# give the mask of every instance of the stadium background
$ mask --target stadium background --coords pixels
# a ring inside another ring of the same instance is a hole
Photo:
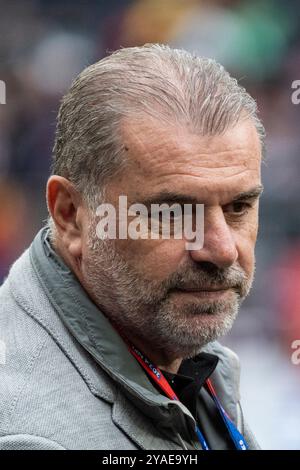
[[[292,103],[292,82],[300,78],[300,1],[236,0],[113,0],[65,1],[51,0],[0,0],[0,79],[6,83],[6,105],[0,105],[0,282],[4,279],[11,264],[29,243],[46,218],[45,185],[48,176],[55,125],[55,119],[60,99],[74,77],[81,69],[121,46],[141,45],[147,42],[162,42],[218,59],[240,81],[257,100],[267,131],[267,160],[263,168],[264,193],[261,204],[260,230],[257,248],[256,281],[251,295],[244,305],[233,331],[223,342],[236,350],[242,361],[242,395],[245,413],[263,448],[274,449],[300,449],[300,367],[291,363],[292,341],[300,338],[300,222],[299,215],[300,193],[300,142],[299,138],[300,106]]]

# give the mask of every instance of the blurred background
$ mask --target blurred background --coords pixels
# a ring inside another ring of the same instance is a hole
[[[293,365],[291,359],[293,341],[300,338],[300,220],[299,216],[300,194],[300,107],[291,102],[292,82],[300,79],[300,2],[296,0],[283,1],[269,0],[131,0],[63,0],[14,0],[6,1],[0,0],[0,79],[6,83],[6,103],[0,105],[0,284],[5,277],[12,263],[27,246],[46,219],[45,186],[49,170],[55,127],[55,121],[60,99],[69,86],[72,79],[85,67],[121,46],[141,45],[147,42],[159,42],[186,49],[199,55],[213,57],[224,65],[256,99],[267,131],[267,160],[263,167],[264,194],[261,202],[260,231],[257,246],[257,260],[256,281],[251,295],[243,306],[238,320],[232,332],[223,342],[234,349],[240,356],[242,364],[241,386],[244,412],[262,447],[266,449],[300,449],[300,365]]]

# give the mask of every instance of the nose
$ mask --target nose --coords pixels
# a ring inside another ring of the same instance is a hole
[[[212,263],[220,268],[230,267],[238,259],[238,251],[236,245],[236,243],[232,229],[228,224],[225,218],[222,208],[218,207],[219,208],[209,208],[204,210],[204,243],[201,249],[190,250],[190,255],[194,261],[199,263],[204,262]]]

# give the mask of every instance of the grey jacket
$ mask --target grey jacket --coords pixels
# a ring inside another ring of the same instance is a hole
[[[183,404],[169,400],[154,388],[119,336],[106,318],[89,299],[72,273],[48,246],[45,254],[45,228],[36,237],[32,245],[13,265],[8,277],[0,289],[0,449],[90,449],[119,450],[136,449],[159,450],[202,449],[195,435],[195,420]],[[230,350],[215,342],[208,345],[204,350],[219,356],[219,363],[211,378],[224,407],[246,439],[251,449],[259,448],[254,437],[244,421],[240,405],[239,384],[239,362],[237,356]]]

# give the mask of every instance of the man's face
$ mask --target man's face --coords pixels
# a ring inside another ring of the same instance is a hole
[[[119,195],[127,195],[129,206],[134,203],[142,203],[148,206],[153,202],[170,204],[174,202],[204,204],[204,245],[201,249],[187,250],[185,239],[98,240],[96,233],[97,217],[91,219],[82,254],[82,269],[85,288],[110,319],[129,336],[151,344],[153,348],[166,350],[175,357],[190,357],[198,353],[203,345],[226,333],[230,329],[237,314],[240,303],[248,293],[252,283],[254,268],[254,250],[258,225],[258,199],[260,184],[261,147],[254,124],[250,120],[242,121],[221,136],[201,137],[182,129],[169,128],[150,119],[138,122],[126,121],[123,126],[123,138],[130,165],[121,174],[108,184],[105,202],[112,203],[117,209]]]

